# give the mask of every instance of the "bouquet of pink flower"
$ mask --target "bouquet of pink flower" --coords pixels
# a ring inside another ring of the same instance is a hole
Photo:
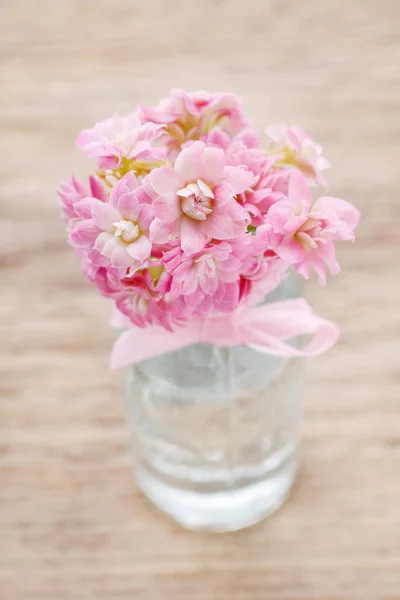
[[[307,279],[312,268],[325,285],[327,268],[333,275],[339,272],[334,243],[338,240],[353,240],[359,212],[345,200],[324,195],[313,203],[310,187],[326,183],[323,173],[329,166],[319,145],[300,128],[277,125],[265,127],[265,143],[263,148],[258,133],[250,127],[235,95],[174,90],[156,108],[142,107],[124,117],[115,115],[78,134],[77,145],[84,153],[97,158],[97,171],[86,186],[74,177],[62,185],[59,192],[70,241],[81,260],[83,273],[104,296],[112,298],[129,322],[139,327],[160,326],[171,331],[193,319],[203,319],[215,314],[232,313],[240,307],[255,305],[283,279],[290,267]]]

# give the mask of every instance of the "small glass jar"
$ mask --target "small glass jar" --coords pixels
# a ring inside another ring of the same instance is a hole
[[[131,435],[135,474],[139,486],[153,504],[186,528],[213,531],[232,531],[252,525],[275,511],[285,499],[294,481],[298,460],[301,373],[301,359],[273,357],[245,346],[218,348],[204,344],[196,345],[144,361],[127,368],[128,413]],[[266,303],[301,296],[301,291],[297,278],[291,275],[271,294],[267,296]]]

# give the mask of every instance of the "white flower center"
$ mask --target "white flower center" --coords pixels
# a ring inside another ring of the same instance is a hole
[[[197,180],[197,183],[190,183],[184,188],[180,189],[176,194],[182,198],[181,205],[182,211],[188,216],[193,219],[202,221],[206,220],[208,214],[212,213],[212,201],[214,198],[214,194],[208,185],[201,180]]]
[[[131,221],[123,219],[119,221],[114,223],[113,224],[115,228],[114,235],[116,237],[120,237],[124,242],[131,243],[135,241],[139,236],[140,233],[139,226],[135,223]]]

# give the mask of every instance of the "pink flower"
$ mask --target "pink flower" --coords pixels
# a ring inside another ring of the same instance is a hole
[[[261,172],[258,180],[252,188],[244,194],[239,196],[239,201],[243,202],[245,207],[249,212],[252,218],[252,225],[257,227],[263,223],[264,217],[268,212],[271,206],[277,202],[286,199],[288,191],[290,172],[284,169],[270,170],[270,163],[267,163],[265,167]]]
[[[184,254],[180,248],[172,250],[171,252],[165,254],[163,262],[167,272],[171,273],[173,280],[171,294],[183,295],[188,295],[200,290],[204,293],[211,296],[217,291],[219,281],[231,282],[237,280],[241,264],[241,260],[235,256],[232,252],[231,246],[226,242],[222,242],[218,244],[209,244],[199,253],[188,256]]]
[[[217,129],[213,130],[208,137],[208,144],[221,148],[225,151],[227,164],[231,166],[239,166],[253,173],[253,179],[248,189],[237,195],[237,200],[250,214],[252,227],[257,227],[263,223],[264,217],[271,205],[287,195],[288,183],[290,172],[282,168],[278,169],[274,168],[276,157],[267,157],[264,150],[259,147],[260,141],[256,130],[249,128],[243,130],[232,139],[225,133]]]
[[[338,273],[340,268],[335,256],[334,240],[354,240],[354,230],[359,220],[359,213],[350,203],[338,198],[322,197],[311,207],[312,201],[311,192],[303,175],[299,172],[294,171],[290,178],[288,199],[280,201],[272,205],[265,219],[266,224],[260,228],[268,235],[271,246],[278,256],[288,263],[293,265],[294,269],[308,279],[310,265],[317,272],[320,284],[324,285],[326,281],[325,263],[332,274]]]
[[[149,228],[152,218],[148,196],[132,173],[128,173],[111,191],[109,203],[102,203],[92,198],[89,203],[91,218],[85,219],[78,223],[70,235],[70,241],[75,247],[94,248],[102,256],[107,258],[113,267],[136,270],[150,257],[152,246],[148,236]]]
[[[190,320],[257,304],[281,282],[290,267],[308,279],[310,269],[316,270],[321,285],[325,283],[327,269],[333,274],[339,272],[334,243],[340,240],[352,240],[359,220],[359,212],[345,200],[326,196],[313,203],[309,186],[324,183],[323,172],[329,165],[322,155],[322,148],[300,128],[277,125],[265,128],[269,149],[262,149],[257,131],[249,127],[237,97],[231,94],[214,94],[174,89],[156,108],[142,107],[126,116],[115,115],[80,133],[76,142],[86,155],[97,158],[97,179],[91,177],[86,185],[74,177],[62,184],[58,192],[71,243],[80,259],[84,276],[138,327],[161,326],[173,331]]]
[[[263,301],[266,295],[275,289],[279,284],[288,266],[271,248],[270,237],[270,233],[267,228],[262,227],[258,227],[254,235],[248,236],[249,241],[245,259],[244,258],[240,273],[240,302],[245,302],[250,305]]]
[[[167,329],[171,330],[173,324],[177,322],[173,317],[164,298],[165,293],[169,286],[170,276],[163,272],[162,267],[155,267],[147,269],[142,269],[129,276],[125,277],[121,282],[123,293],[116,303],[118,309],[127,316],[128,316],[132,323],[140,327],[144,327],[148,325],[160,325]]]
[[[276,162],[277,166],[281,166],[298,167],[311,183],[326,185],[326,182],[322,172],[330,166],[329,162],[322,156],[322,147],[318,144],[306,133],[297,126],[288,127],[282,124],[265,127],[265,133],[269,142],[268,153],[276,158]]]
[[[180,238],[182,248],[186,254],[193,254],[202,250],[210,239],[223,240],[232,238],[244,232],[250,220],[247,211],[235,200],[235,195],[245,190],[252,181],[252,174],[244,169],[226,166],[224,152],[214,147],[208,147],[202,142],[195,142],[180,153],[176,160],[174,169],[166,167],[155,169],[146,177],[145,184],[155,199],[153,203],[153,213],[155,218],[150,228],[150,238],[153,243],[162,244]]]
[[[237,307],[239,299],[239,274],[242,263],[240,256],[235,255],[232,244],[224,241],[217,244],[208,244],[201,252],[188,256],[178,247],[164,254],[163,262],[166,272],[172,276],[170,291],[168,295],[168,300],[174,315],[187,319],[190,315],[203,315],[208,313],[212,310],[222,311],[233,310]]]
[[[79,217],[75,208],[76,204],[85,198],[91,197],[96,198],[103,202],[106,202],[108,198],[108,194],[101,184],[92,176],[89,179],[89,187],[80,182],[75,176],[72,176],[70,180],[61,184],[58,194],[61,200],[64,221],[67,223],[67,229],[71,230]]]
[[[158,107],[152,108],[143,106],[139,108],[139,113],[144,121],[160,124],[166,124],[166,134],[163,138],[163,142],[167,145],[172,152],[172,156],[181,149],[182,145],[189,140],[200,140],[216,128],[224,132],[231,137],[241,130],[247,123],[241,108],[239,99],[234,94],[211,94],[207,92],[189,92],[179,89],[172,89],[169,97],[163,100]]]
[[[259,141],[257,132],[249,129],[242,132],[236,136],[226,151],[229,165],[246,167],[253,175],[253,180],[249,188],[239,195],[237,199],[249,213],[251,217],[251,225],[256,227],[262,224],[264,216],[273,203],[285,197],[288,185],[289,171],[282,169],[272,169],[275,163],[275,158],[266,156],[264,151],[258,147]]]
[[[163,133],[163,127],[152,123],[142,123],[137,114],[131,113],[123,117],[117,114],[109,118],[95,124],[93,128],[84,130],[78,135],[77,142],[78,147],[88,156],[93,156],[99,158],[99,169],[113,169],[121,166],[123,159],[151,161],[159,159],[163,152],[162,148],[153,146],[154,142],[158,140]]]
[[[99,261],[92,261],[89,253],[84,253],[82,260],[82,271],[84,275],[88,280],[90,282],[94,284],[103,296],[118,299],[121,295],[121,291],[120,274],[119,269],[109,266],[107,267],[99,265]]]
[[[253,180],[251,184],[251,188],[255,187],[259,181],[262,175],[266,173],[275,161],[266,157],[264,150],[259,147],[259,137],[257,131],[250,129],[246,129],[237,135],[225,149],[227,157],[227,164],[231,166],[239,166],[244,167],[253,174]],[[210,137],[215,140],[216,136],[214,135]]]

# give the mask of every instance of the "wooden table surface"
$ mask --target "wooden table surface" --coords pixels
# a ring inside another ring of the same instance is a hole
[[[400,208],[399,179],[400,97],[400,5],[398,0],[302,0],[202,0],[95,0],[3,0],[0,9],[1,230],[0,491],[0,600],[267,600],[400,599],[400,282]],[[92,166],[73,147],[76,132],[115,111],[128,112],[138,103],[154,103],[173,86],[231,91],[241,94],[247,111],[257,126],[282,120],[301,125],[322,143],[334,167],[329,174],[332,194],[352,200],[363,212],[356,245],[344,245],[339,252],[343,272],[322,291],[315,282],[308,284],[307,294],[318,312],[341,323],[343,335],[335,350],[309,363],[303,427],[302,470],[291,499],[275,516],[253,529],[229,535],[190,534],[157,514],[135,488],[128,459],[121,377],[107,368],[112,336],[108,323],[109,305],[82,279],[76,259],[67,245],[55,197],[56,185],[75,168],[84,176]]]

